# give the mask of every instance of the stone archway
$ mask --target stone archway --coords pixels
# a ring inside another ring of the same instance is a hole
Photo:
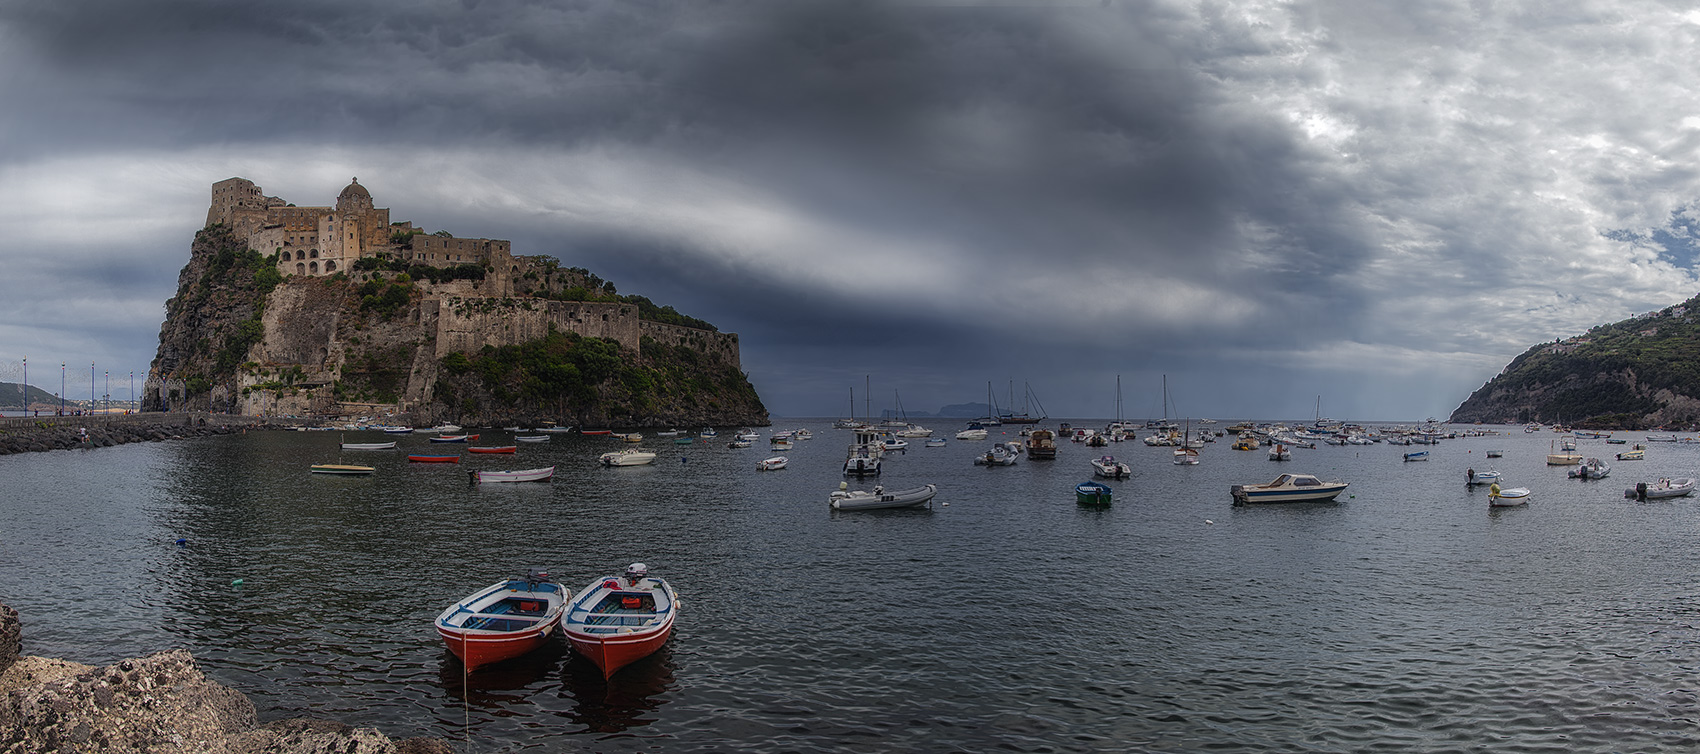
[[[301,275],[306,275],[306,267],[304,263],[297,262],[296,267],[296,274]]]
[[[319,266],[318,262],[314,261],[309,263],[309,271],[313,274],[317,274],[319,270]]]

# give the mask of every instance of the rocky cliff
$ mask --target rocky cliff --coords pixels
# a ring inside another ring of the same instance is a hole
[[[1536,345],[1517,357],[1499,374],[1474,393],[1451,414],[1450,421],[1500,423],[1561,422],[1584,428],[1644,429],[1654,427],[1689,429],[1700,424],[1700,300],[1700,296],[1679,305],[1612,324],[1597,326],[1582,335]]]
[[[400,422],[482,425],[549,421],[580,425],[767,425],[767,412],[739,366],[736,337],[638,297],[622,297],[586,271],[545,267],[547,274],[522,281],[514,296],[485,295],[494,285],[463,269],[458,276],[369,258],[349,272],[326,277],[282,276],[276,272],[276,258],[259,255],[226,227],[215,224],[198,232],[161,331],[160,345],[144,395],[144,410],[210,410],[254,415],[397,416]],[[586,278],[600,287],[587,294]]]

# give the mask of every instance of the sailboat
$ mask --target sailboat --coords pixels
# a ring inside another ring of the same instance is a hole
[[[1047,418],[1041,404],[1039,407],[1040,415],[1036,417],[1032,416],[1028,404],[1038,404],[1037,398],[1033,395],[1029,384],[1024,382],[1024,407],[1022,412],[1005,414],[1001,418],[1002,422],[1008,424],[1036,424]],[[1011,382],[1011,407],[1013,411],[1013,391]]]
[[[1153,429],[1173,431],[1180,428],[1169,419],[1168,408],[1169,410],[1169,401],[1165,374],[1163,378],[1162,401],[1163,399],[1163,417],[1161,421],[1157,420],[1148,420],[1145,427]]]
[[[1123,421],[1122,410],[1122,396],[1120,378],[1118,373],[1116,384],[1115,419],[1106,429],[1105,433],[1111,441],[1119,442],[1124,441],[1126,437],[1133,429]]]
[[[849,392],[849,417],[837,420],[833,423],[833,428],[838,429],[849,429],[856,426],[856,422],[854,418],[854,390],[852,385]]]
[[[882,421],[880,426],[885,428],[900,429],[905,429],[910,426],[905,413],[902,408],[900,397],[895,389],[894,392],[894,403],[895,407],[893,415],[889,418]]]
[[[982,426],[1000,426],[1003,422],[1001,416],[1001,412],[996,404],[992,389],[992,383],[988,380],[988,416],[975,421]]]

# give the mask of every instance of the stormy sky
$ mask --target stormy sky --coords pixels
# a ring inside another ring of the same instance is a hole
[[[928,410],[1031,387],[1052,417],[1113,417],[1119,376],[1125,417],[1161,416],[1165,374],[1177,416],[1292,418],[1407,420],[1442,417],[1528,346],[1682,301],[1699,291],[1694,225],[1700,190],[1700,12],[1676,2],[795,2],[229,2],[225,0],[0,0],[0,379],[16,380],[28,356],[30,383],[56,393],[63,360],[72,397],[89,394],[88,363],[116,375],[144,372],[214,181],[242,175],[291,203],[326,206],[354,175],[395,218],[462,236],[511,239],[516,254],[548,254],[741,336],[745,369],[776,416],[839,416],[872,385],[872,409]]]

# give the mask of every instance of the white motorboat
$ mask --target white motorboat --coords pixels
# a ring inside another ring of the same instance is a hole
[[[1330,501],[1348,487],[1348,483],[1339,481],[1325,482],[1310,474],[1282,474],[1271,482],[1263,484],[1235,485],[1231,486],[1231,494],[1236,504],[1306,502]]]
[[[1663,478],[1652,484],[1644,483],[1637,483],[1635,487],[1630,488],[1625,491],[1625,497],[1640,500],[1657,499],[1687,496],[1693,492],[1696,482],[1694,478]]]
[[[752,430],[748,429],[744,429],[737,433],[735,436],[737,440],[753,442],[759,439],[759,434]]]
[[[618,466],[630,466],[650,464],[654,462],[657,453],[639,448],[628,448],[621,451],[605,453],[599,457],[599,461],[602,465],[611,467]]]
[[[1501,474],[1495,470],[1491,469],[1487,471],[1478,472],[1473,469],[1467,469],[1466,474],[1466,481],[1467,485],[1489,485],[1498,483],[1501,478]]]
[[[928,484],[922,487],[896,491],[887,491],[881,486],[876,486],[873,491],[849,491],[842,482],[839,490],[833,492],[829,498],[829,503],[832,508],[839,510],[863,510],[914,507],[928,504],[936,493],[936,485]]]
[[[844,474],[849,475],[862,476],[879,475],[881,471],[881,457],[878,451],[866,444],[859,444],[851,447],[844,465]]]
[[[1599,458],[1590,457],[1581,462],[1577,468],[1567,472],[1570,478],[1586,480],[1591,479],[1602,479],[1610,475],[1611,467]]]
[[[892,437],[883,441],[882,445],[884,452],[905,452],[909,444],[906,440],[896,437]]]
[[[787,457],[783,456],[776,456],[757,462],[756,466],[758,470],[766,471],[769,470],[777,470],[786,468],[788,461]]]
[[[751,441],[744,439],[736,439],[730,442],[729,442],[727,447],[736,449],[741,448],[749,448],[754,445]]]
[[[1268,457],[1270,461],[1291,461],[1291,451],[1286,445],[1277,443],[1270,446]]]
[[[1016,463],[1016,455],[1003,445],[1003,443],[995,446],[984,454],[976,457],[974,461],[974,465],[982,465],[990,467],[997,466],[1010,466]]]
[[[930,438],[924,443],[925,447],[946,447],[948,443],[945,438]]]
[[[985,440],[989,435],[988,431],[983,428],[970,428],[958,432],[955,437],[959,440]]]
[[[1173,462],[1177,465],[1197,465],[1200,461],[1198,450],[1191,447],[1181,447],[1173,451]]]
[[[918,426],[912,425],[895,433],[898,437],[907,438],[929,438],[933,434],[933,430]]]
[[[1530,490],[1526,488],[1511,488],[1502,490],[1496,495],[1490,495],[1489,500],[1490,507],[1513,507],[1527,504],[1530,494]]]
[[[1095,476],[1114,479],[1131,478],[1131,466],[1124,462],[1117,461],[1114,457],[1106,455],[1091,461]]]
[[[512,471],[472,471],[468,472],[473,483],[550,481],[555,470],[554,466],[543,468]]]
[[[460,425],[447,424],[443,424],[432,428],[428,431],[440,434],[452,434],[459,433],[462,429]]]

